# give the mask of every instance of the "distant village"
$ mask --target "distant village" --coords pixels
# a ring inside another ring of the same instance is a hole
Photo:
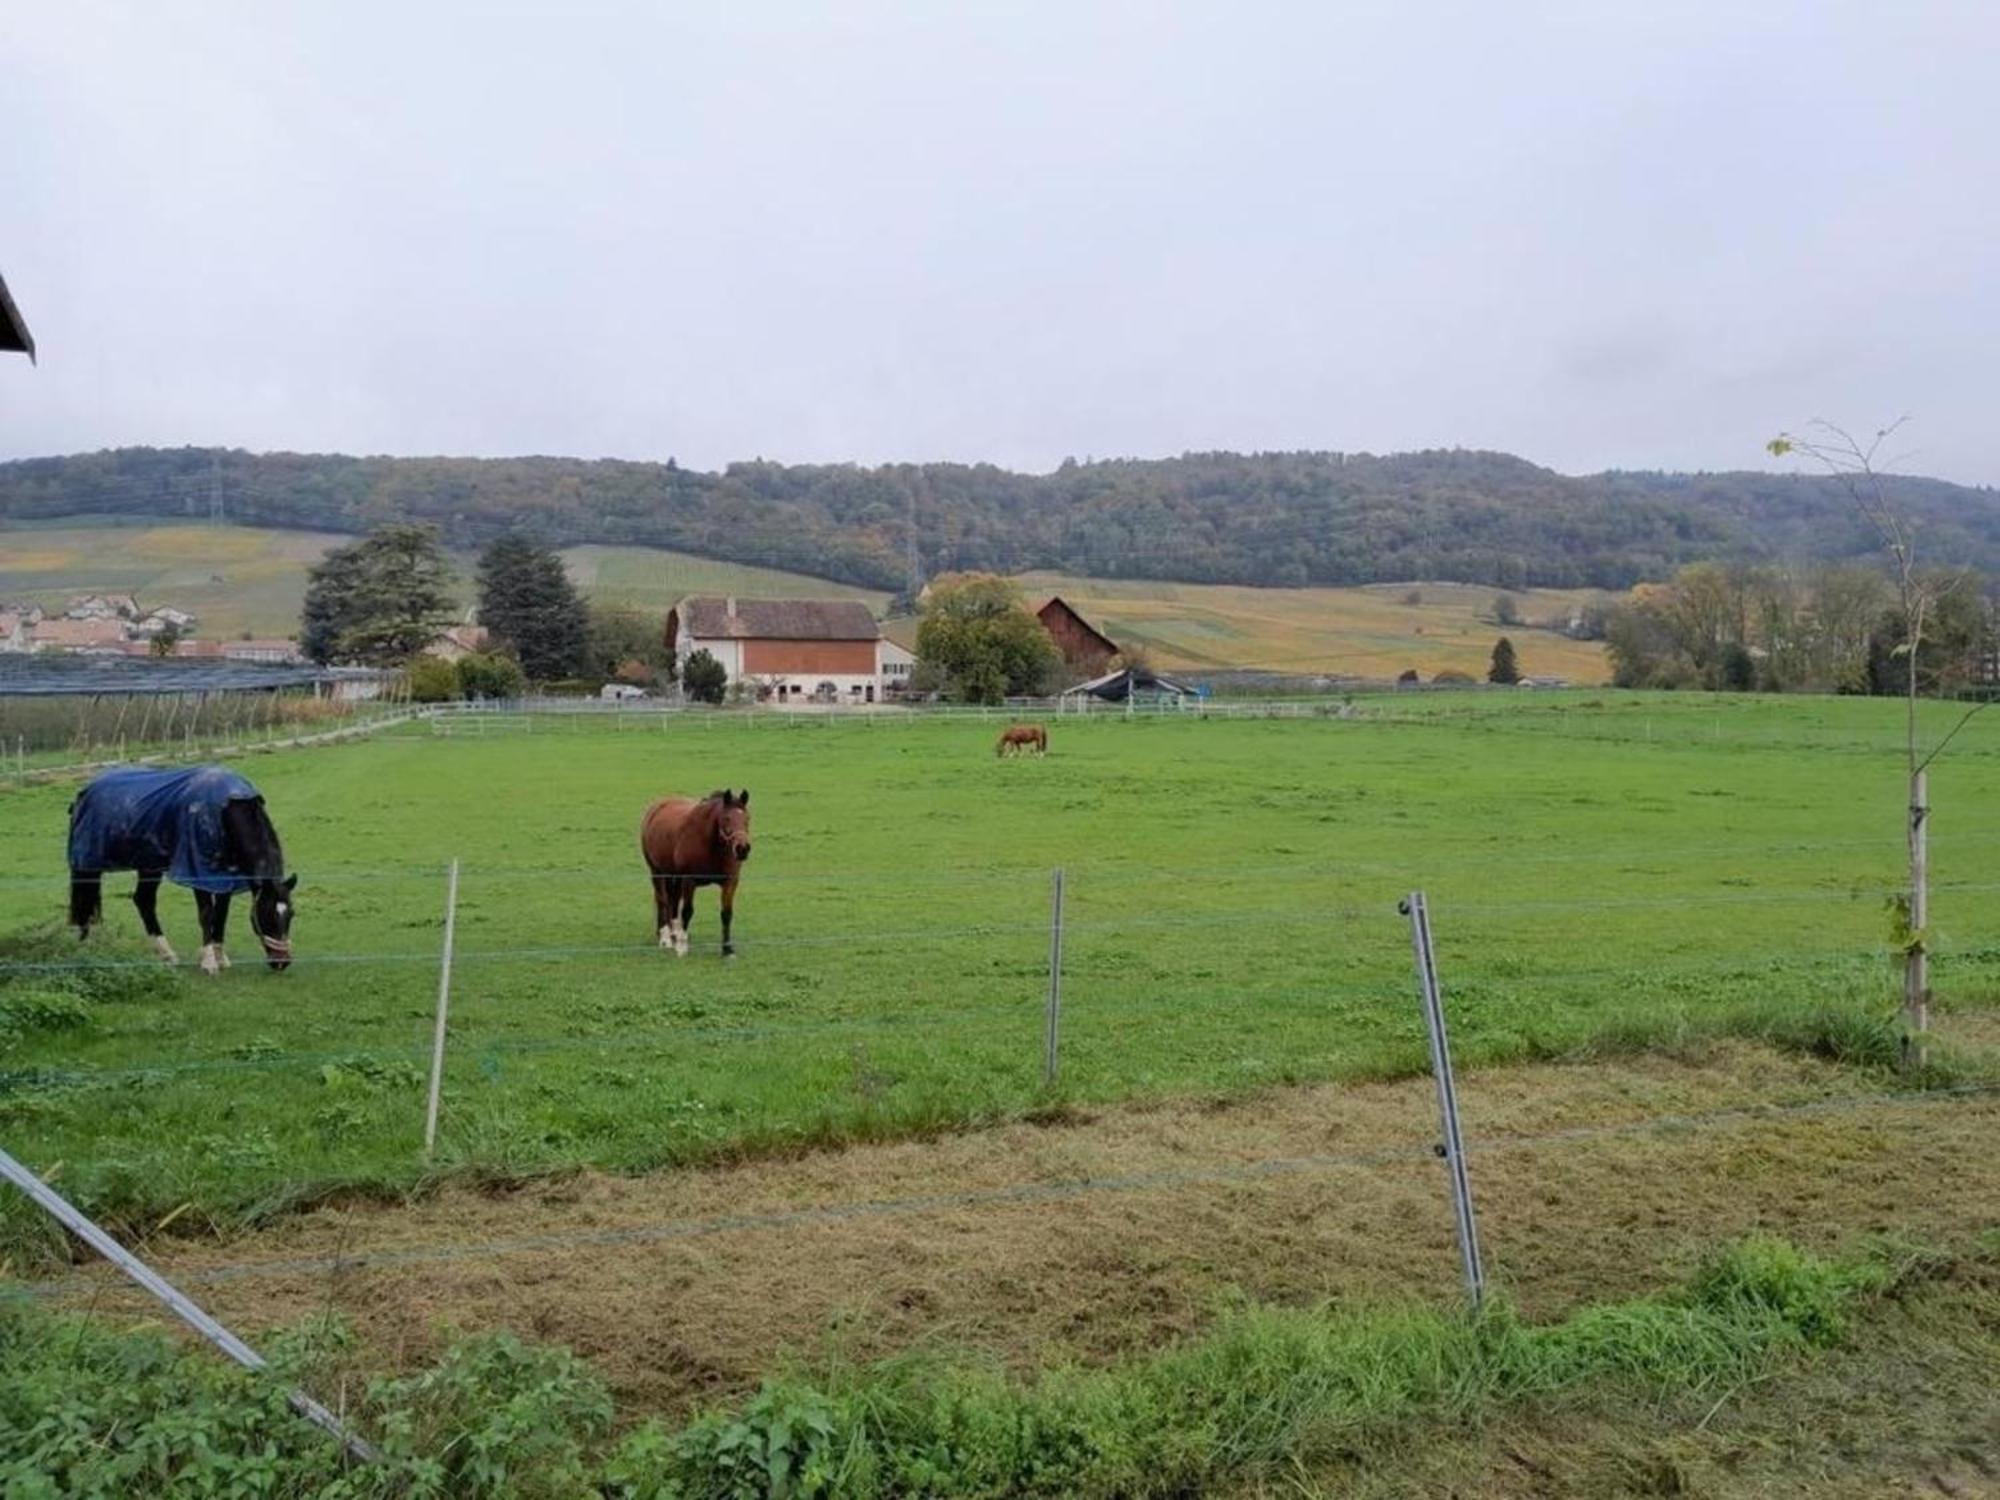
[[[192,633],[199,622],[195,615],[172,607],[143,608],[133,596],[125,594],[88,594],[71,599],[60,614],[49,613],[36,604],[0,604],[0,653],[56,652],[85,655],[187,658],[287,664],[302,662],[296,641],[284,638],[199,639]]]

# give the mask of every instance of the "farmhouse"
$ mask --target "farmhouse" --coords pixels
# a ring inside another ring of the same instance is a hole
[[[1072,606],[1059,596],[1051,596],[1036,603],[1032,609],[1073,673],[1094,677],[1103,674],[1119,651],[1118,645],[1094,627]]]
[[[883,639],[874,614],[859,601],[740,599],[734,596],[692,596],[681,600],[666,616],[666,641],[681,662],[696,650],[705,650],[723,666],[731,686],[754,694],[758,700],[780,703],[874,703],[908,682],[909,652]]]

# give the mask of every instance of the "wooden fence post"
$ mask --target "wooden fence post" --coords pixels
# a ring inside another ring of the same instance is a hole
[[[1911,776],[1908,836],[1911,884],[1909,902],[1909,947],[1905,958],[1904,1043],[1905,1061],[1919,1067],[1926,1066],[1929,999],[1927,936],[1928,918],[1928,818],[1927,771],[1918,768]]]
[[[1064,917],[1064,870],[1057,866],[1052,872],[1049,982],[1045,1026],[1044,1086],[1053,1087],[1059,1072],[1059,1055]]]

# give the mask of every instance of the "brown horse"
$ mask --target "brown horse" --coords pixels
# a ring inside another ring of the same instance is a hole
[[[996,756],[1005,756],[1011,753],[1022,753],[1030,749],[1041,756],[1047,753],[1047,730],[1039,725],[1024,725],[1016,724],[1004,731],[996,746]]]
[[[661,799],[647,809],[640,829],[640,846],[653,882],[659,945],[683,956],[689,951],[688,930],[692,915],[694,890],[701,885],[720,885],[721,951],[726,958],[734,954],[731,932],[734,898],[743,863],[751,856],[751,839],[747,790],[734,794],[725,788],[699,800],[677,797]]]

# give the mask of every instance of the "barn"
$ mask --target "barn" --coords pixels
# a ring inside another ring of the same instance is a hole
[[[1168,678],[1142,666],[1121,669],[1069,688],[1061,695],[1066,706],[1087,706],[1080,700],[1089,699],[1127,704],[1128,708],[1134,704],[1170,705],[1183,708],[1188,701],[1201,697],[1201,690],[1194,686]]]
[[[1092,625],[1072,606],[1060,596],[1051,596],[1034,604],[1033,610],[1073,673],[1095,677],[1105,672],[1119,651],[1118,645]]]
[[[890,682],[884,653],[908,657],[883,639],[878,622],[866,604],[851,600],[748,599],[731,596],[690,596],[679,601],[667,615],[665,638],[679,660],[704,649],[722,665],[733,688],[738,685],[761,701],[788,704],[875,703],[885,698]]]

